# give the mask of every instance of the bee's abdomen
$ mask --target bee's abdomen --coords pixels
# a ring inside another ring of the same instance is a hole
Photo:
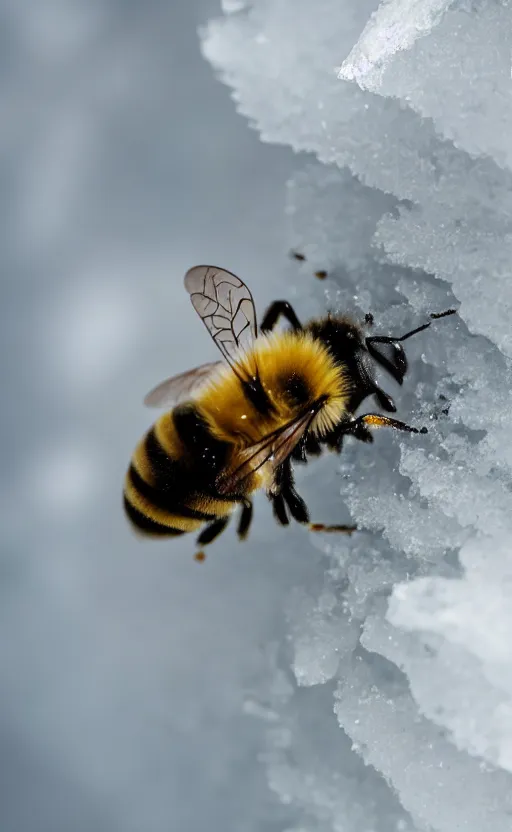
[[[126,514],[137,532],[153,536],[175,536],[196,530],[205,524],[230,511],[231,505],[210,499],[209,492],[213,472],[222,461],[224,449],[217,447],[218,442],[208,431],[193,408],[180,407],[161,417],[136,448],[125,480],[124,503]]]

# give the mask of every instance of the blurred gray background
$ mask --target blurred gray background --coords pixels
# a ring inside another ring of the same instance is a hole
[[[1,72],[2,327],[6,394],[3,407],[2,526],[0,629],[0,832],[231,830],[279,829],[284,827],[258,761],[260,723],[241,714],[246,691],[263,671],[263,654],[280,621],[279,599],[290,580],[290,557],[281,552],[283,538],[261,503],[252,540],[240,548],[231,529],[211,549],[205,565],[194,563],[192,540],[167,543],[142,542],[132,536],[121,510],[122,479],[134,445],[155,414],[142,408],[143,394],[163,377],[215,357],[215,349],[192,310],[181,283],[186,268],[200,261],[223,265],[246,277],[260,307],[277,294],[287,269],[283,211],[286,180],[295,165],[291,152],[260,144],[200,55],[196,27],[221,10],[215,0],[3,0],[0,6]]]

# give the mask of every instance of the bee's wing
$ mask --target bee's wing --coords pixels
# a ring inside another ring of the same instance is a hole
[[[274,470],[286,460],[308,428],[318,409],[314,406],[290,422],[262,439],[257,443],[241,451],[237,456],[238,464],[235,470],[221,474],[217,480],[216,486],[220,494],[227,494],[235,492],[246,479],[265,464],[270,461]]]
[[[257,335],[257,323],[255,306],[250,290],[237,276],[223,269],[211,266],[195,266],[186,273],[184,281],[186,290],[189,292],[193,306],[205,325],[214,341],[230,365],[235,368],[239,351],[248,349]]]
[[[148,393],[143,401],[145,405],[152,408],[169,408],[193,396],[215,373],[222,365],[222,361],[205,364],[167,379],[159,384]]]

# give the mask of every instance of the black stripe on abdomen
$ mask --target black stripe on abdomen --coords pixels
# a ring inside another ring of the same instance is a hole
[[[163,487],[167,492],[174,492],[180,490],[180,487],[183,492],[185,483],[185,473],[183,469],[183,465],[176,459],[170,457],[166,450],[161,446],[156,436],[154,427],[152,427],[146,436],[144,446],[146,457],[152,472],[156,484]]]
[[[173,419],[175,428],[182,443],[190,456],[191,467],[198,474],[202,485],[213,485],[218,474],[226,465],[231,447],[228,443],[216,438],[211,432],[207,424],[195,406],[190,404],[176,406],[173,412]]]
[[[137,529],[146,534],[162,537],[169,536],[179,536],[185,533],[184,531],[173,527],[162,524],[150,518],[142,513],[131,504],[124,494],[124,506],[126,514],[132,523]]]
[[[189,507],[182,502],[177,500],[175,490],[167,490],[162,486],[154,486],[146,482],[138,473],[132,464],[129,469],[128,475],[134,487],[146,500],[157,508],[167,511],[170,513],[189,519],[204,521],[215,519],[218,515],[197,510]]]

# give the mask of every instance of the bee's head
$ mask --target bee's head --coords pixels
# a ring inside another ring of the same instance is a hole
[[[407,359],[402,342],[431,326],[431,321],[427,322],[399,337],[372,335],[366,336],[364,327],[347,318],[338,318],[330,313],[327,318],[313,323],[312,331],[329,349],[339,363],[345,365],[353,383],[353,392],[350,399],[349,407],[353,412],[367,396],[374,395],[382,409],[394,413],[396,408],[392,398],[379,387],[375,378],[376,364],[384,368],[401,386],[408,367]],[[430,315],[432,320],[454,314],[456,310],[450,309],[444,312]],[[370,313],[365,319],[366,326],[370,328],[373,324],[373,317]]]
[[[364,327],[347,318],[338,318],[330,314],[325,320],[315,322],[314,329],[315,333],[329,349],[339,363],[344,365],[352,382],[353,391],[350,398],[349,409],[354,411],[368,395],[375,395],[380,406],[388,412],[395,412],[396,408],[391,397],[378,386],[375,377],[375,361],[386,370],[401,384],[407,368],[407,362],[404,350],[400,344],[394,342],[389,345],[383,345],[380,350],[374,344],[380,343],[380,337],[366,336]],[[370,327],[373,321],[367,317],[366,324]]]

